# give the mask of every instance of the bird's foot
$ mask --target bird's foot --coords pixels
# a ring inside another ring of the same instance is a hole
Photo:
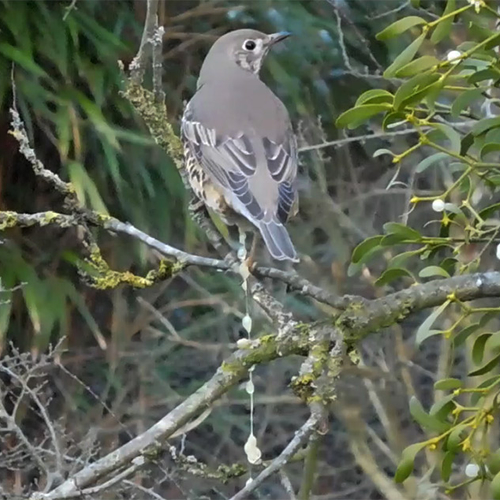
[[[243,229],[239,229],[239,240],[240,246],[237,251],[238,257],[240,261],[244,261],[245,260],[247,256],[246,241],[246,233]]]

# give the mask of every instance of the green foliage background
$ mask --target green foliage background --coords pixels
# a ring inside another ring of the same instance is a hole
[[[479,11],[468,1],[404,2],[251,0],[247,2],[186,0],[161,2],[160,24],[164,26],[164,86],[170,118],[177,124],[184,102],[194,91],[197,73],[211,41],[228,30],[249,26],[268,32],[287,29],[296,35],[268,59],[262,76],[289,107],[302,149],[300,180],[301,212],[289,230],[303,257],[298,272],[331,291],[375,296],[420,281],[496,267],[499,120],[495,110],[499,69],[494,5]],[[191,269],[176,278],[141,292],[123,288],[105,292],[81,285],[75,269],[81,258],[81,238],[75,230],[36,229],[8,231],[0,248],[1,303],[0,308],[0,349],[5,356],[13,347],[39,353],[61,339],[66,349],[62,365],[82,379],[83,385],[58,370],[51,374],[51,413],[73,428],[72,440],[84,439],[88,426],[100,422],[95,441],[104,451],[148,426],[201,384],[226,356],[240,335],[243,299],[239,284],[228,276]],[[122,78],[117,61],[129,64],[140,39],[146,2],[81,0],[68,10],[70,1],[0,1],[0,209],[33,212],[59,208],[61,200],[37,180],[17,150],[16,140],[7,133],[12,99],[12,66],[16,101],[43,164],[73,184],[80,199],[91,208],[129,222],[163,241],[206,256],[212,251],[187,215],[187,200],[175,166],[151,141],[145,128],[119,92]],[[411,498],[423,487],[437,487],[457,495],[483,495],[495,477],[497,360],[498,306],[468,307],[451,297],[445,306],[405,327],[393,326],[387,336],[362,346],[361,365],[341,380],[330,433],[320,457],[319,497]],[[287,385],[299,361],[285,360],[258,370],[256,423],[264,456],[275,456],[305,415]],[[245,391],[234,391],[200,428],[190,433],[186,450],[211,465],[239,461],[248,426]],[[113,268],[143,273],[158,263],[157,254],[121,236],[97,235],[104,255]],[[189,489],[190,494],[221,498],[238,486],[231,482],[223,494],[203,479],[186,484],[176,476],[174,482],[156,481],[166,498]],[[285,300],[300,319],[318,318],[331,311],[289,294]],[[482,473],[467,480],[463,465],[477,462]],[[451,48],[467,53],[459,65],[445,58]],[[15,482],[9,470],[1,470],[5,486]],[[391,479],[405,480],[413,469],[415,476],[399,488]],[[269,495],[282,494],[278,482],[269,485]],[[36,420],[26,411],[25,424],[36,429]],[[432,209],[435,200],[444,203],[441,213]],[[258,321],[259,333],[266,333],[266,322]],[[347,141],[349,134],[363,139]]]

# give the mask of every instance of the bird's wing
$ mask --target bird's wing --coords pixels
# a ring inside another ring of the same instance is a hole
[[[295,136],[291,127],[285,135],[285,140],[280,143],[274,142],[267,138],[263,140],[268,167],[272,177],[278,184],[279,197],[278,202],[277,217],[280,222],[285,223],[289,216],[293,206],[296,196],[296,186],[295,182],[297,174],[297,148]]]
[[[255,174],[257,166],[257,154],[252,140],[241,131],[231,136],[218,135],[216,130],[206,127],[192,116],[188,107],[183,117],[181,129],[183,139],[204,170],[223,188],[231,191],[244,206],[250,216],[257,221],[262,220],[264,215],[263,210],[257,201],[249,186],[249,180]],[[277,211],[274,215],[282,224],[288,219],[296,194],[295,178],[297,170],[295,138],[291,130],[285,136],[285,140],[280,143],[275,142],[268,138],[263,138],[261,148],[264,152],[268,168],[272,178],[278,185],[279,197]]]

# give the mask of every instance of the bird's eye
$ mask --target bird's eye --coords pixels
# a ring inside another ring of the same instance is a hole
[[[244,49],[249,51],[253,51],[256,47],[256,45],[255,41],[251,40],[246,40],[243,45]]]

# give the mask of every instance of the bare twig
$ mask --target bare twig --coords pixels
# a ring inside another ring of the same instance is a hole
[[[248,494],[255,490],[268,478],[283,467],[289,460],[303,445],[315,431],[316,427],[319,422],[319,416],[312,414],[302,427],[297,431],[294,437],[278,457],[272,461],[270,465],[265,469],[254,479],[249,482],[246,486],[229,500],[244,500],[247,498]]]
[[[65,8],[66,11],[64,15],[62,20],[65,21],[69,15],[73,10],[76,10],[76,4],[78,0],[72,0],[69,6]]]
[[[147,9],[143,32],[139,49],[136,56],[132,61],[129,67],[131,77],[135,84],[141,84],[143,80],[147,63],[151,50],[152,38],[154,34],[156,18],[158,6],[158,0],[148,0],[147,5]]]
[[[373,20],[380,19],[396,13],[410,6],[410,0],[407,0],[397,7],[388,11],[385,11],[379,14],[372,16],[368,17],[368,19]]]
[[[380,139],[389,138],[394,136],[416,134],[418,130],[412,129],[405,129],[405,130],[383,133],[365,134],[367,135],[353,137],[349,137],[342,139],[331,141],[326,142],[319,144],[308,146],[301,147],[298,151],[301,153],[309,151],[323,149],[329,147],[336,147],[355,142],[360,142],[362,143],[367,140]]]
[[[113,232],[129,235],[156,250],[166,257],[174,257],[180,264],[211,268],[239,273],[228,260],[215,259],[188,253],[160,241],[145,233],[129,223],[125,223],[111,217],[89,212],[88,216],[90,220],[88,222]],[[350,296],[338,297],[314,285],[294,272],[288,272],[273,268],[258,267],[251,270],[257,278],[271,278],[286,283],[292,289],[298,291],[301,295],[309,296],[321,302],[340,309],[344,308],[355,298]],[[78,226],[86,216],[67,215],[51,211],[32,214],[25,214],[14,212],[0,212],[0,231],[14,227],[30,227],[36,225],[40,226],[51,225],[62,228]]]
[[[331,147],[340,147],[346,144],[357,142],[363,143],[368,140],[379,139],[388,139],[396,136],[416,134],[418,130],[409,128],[407,129],[389,132],[368,134],[360,136],[351,137],[325,142],[319,144],[308,146],[304,146],[298,149],[299,153]],[[438,116],[436,119],[456,128],[467,128],[472,126],[478,121],[474,120],[468,120],[455,123],[451,123]],[[433,127],[423,127],[419,130],[424,131],[431,130]]]
[[[158,251],[166,257],[173,257],[180,262],[187,264],[224,270],[230,269],[226,261],[190,254],[162,242],[152,237],[128,223],[124,223],[114,218],[110,218],[103,223],[103,228],[129,235],[141,241],[150,247]]]
[[[279,475],[281,483],[286,492],[289,496],[289,500],[297,500],[293,487],[291,483],[290,479],[286,473],[285,472],[283,467],[279,471]]]
[[[33,500],[48,500],[65,499],[68,495],[85,488],[127,464],[140,455],[147,457],[154,454],[170,436],[247,375],[248,368],[257,364],[267,363],[277,358],[294,354],[305,354],[312,347],[323,341],[329,332],[332,337],[340,332],[348,342],[352,343],[384,327],[400,321],[417,311],[443,303],[452,292],[461,302],[488,297],[500,297],[500,272],[490,272],[439,280],[415,286],[379,299],[371,300],[360,299],[359,307],[342,312],[336,319],[336,328],[321,325],[292,323],[293,329],[287,323],[284,328],[288,330],[286,335],[267,336],[264,341],[254,340],[227,359],[211,379],[182,403],[146,431],[119,448],[79,471],[50,493],[37,495]],[[266,478],[289,457],[288,452],[265,475],[262,480]],[[308,422],[316,426],[320,419],[315,413]],[[306,439],[312,433],[312,428],[308,427],[301,435]],[[284,452],[297,444],[295,438]],[[341,356],[339,352],[330,356]],[[340,361],[332,359],[333,364]]]
[[[155,16],[155,28],[151,43],[153,48],[152,58],[153,76],[153,91],[156,102],[164,102],[165,98],[165,94],[162,88],[162,72],[163,68],[162,63],[162,45],[164,32],[164,28],[158,26],[158,16]]]
[[[142,457],[138,457],[133,460],[131,465],[120,472],[107,481],[99,485],[89,488],[74,492],[66,496],[65,499],[76,498],[85,498],[83,497],[99,494],[123,481],[132,475],[140,469],[144,464],[146,460]]]
[[[312,297],[320,302],[331,306],[338,309],[345,309],[357,297],[346,295],[340,297],[330,293],[323,289],[312,284],[307,280],[294,272],[287,272],[276,268],[256,267],[251,270],[256,276],[261,278],[268,277],[286,283],[292,290],[296,290],[303,295]]]
[[[13,106],[10,110],[12,130],[11,133],[19,143],[19,150],[23,155],[31,164],[36,175],[46,181],[65,197],[70,199],[72,201],[76,201],[76,195],[70,183],[67,183],[61,180],[56,174],[45,168],[41,161],[37,157],[34,150],[31,146],[23,123],[18,112],[14,101]]]

